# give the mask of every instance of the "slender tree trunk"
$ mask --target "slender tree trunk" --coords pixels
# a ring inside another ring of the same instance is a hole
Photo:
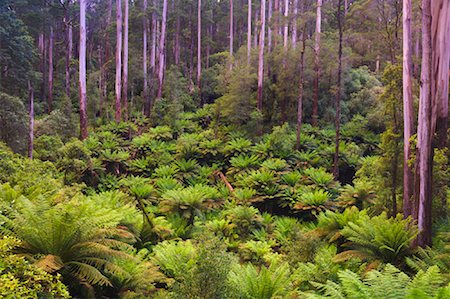
[[[378,74],[380,70],[380,56],[381,55],[377,54],[375,66],[375,73]]]
[[[294,0],[294,6],[293,11],[294,17],[293,15],[292,33],[292,46],[295,50],[297,42],[297,26],[298,8],[298,0]],[[303,1],[305,0],[301,0]]]
[[[143,8],[144,12],[143,21],[143,85],[144,107],[144,112],[145,116],[149,117],[150,115],[150,103],[149,99],[150,99],[148,92],[148,73],[147,44],[147,40],[148,22],[147,18],[148,0],[143,0]]]
[[[115,121],[120,123],[121,119],[121,97],[122,83],[121,81],[122,77],[121,73],[122,67],[122,15],[121,0],[116,0],[116,36],[117,34],[116,43],[116,65],[115,92],[116,96],[115,103]]]
[[[202,4],[201,0],[198,0],[197,15],[197,86],[200,90],[201,86],[201,70],[202,66],[201,61],[201,13],[201,8]]]
[[[104,73],[103,68],[104,63],[103,60],[103,52],[100,43],[97,47],[99,66],[100,64],[99,84],[99,105],[98,116],[101,117],[103,113],[104,101],[105,101],[104,97],[105,95],[103,91],[104,91],[104,85],[105,83],[103,73]]]
[[[123,28],[124,32],[123,41],[123,72],[122,89],[123,87],[122,94],[122,100],[123,116],[125,121],[127,121],[129,112],[128,109],[128,38],[128,34],[129,28],[128,24],[129,16],[129,0],[125,0],[124,15],[124,24]]]
[[[69,99],[70,97],[70,78],[71,66],[73,47],[73,32],[72,28],[71,19],[69,16],[69,9],[70,1],[67,1],[64,20],[66,28],[66,37],[67,41],[66,48],[66,56],[65,77],[65,89],[66,95]]]
[[[269,0],[268,5],[268,24],[269,22],[268,31],[268,52],[270,53],[272,49],[272,38],[273,40],[271,25],[273,10],[273,0]],[[257,21],[256,19],[255,26],[256,27],[257,25]],[[256,37],[256,34],[255,35]]]
[[[336,129],[335,138],[335,148],[333,168],[333,174],[336,180],[338,179],[339,175],[339,151],[340,133],[340,129],[341,93],[342,83],[341,85],[342,71],[342,51],[343,35],[342,4],[342,0],[339,0],[338,5],[337,20],[338,24],[339,38],[338,63],[338,68],[337,89],[335,107],[335,131]]]
[[[422,43],[423,49],[422,53],[421,74],[421,82],[419,106],[418,133],[418,138],[416,159],[418,162],[419,173],[418,171],[419,181],[418,208],[418,220],[419,235],[417,239],[417,244],[422,247],[431,245],[431,202],[432,198],[431,194],[432,174],[432,135],[433,135],[431,122],[432,104],[431,82],[432,74],[432,68],[431,13],[431,0],[422,0]]]
[[[29,129],[28,150],[28,157],[33,160],[34,137],[34,92],[31,83],[30,79],[28,82],[29,102]]]
[[[234,34],[233,24],[234,26],[233,9],[234,11],[233,4],[233,0],[230,0],[230,13],[229,32],[229,48],[230,58],[233,57],[233,48],[234,40],[233,38]],[[230,67],[232,67],[232,63],[230,63]]]
[[[272,42],[274,47],[276,47],[278,43],[279,24],[280,6],[279,1],[281,0],[274,0],[274,10],[273,14],[276,14],[272,17],[274,17],[274,28],[272,34],[272,38],[273,38]]]
[[[255,11],[254,34],[253,38],[253,42],[254,48],[257,48],[258,46],[258,37],[259,29],[258,25],[260,12],[256,11]],[[269,0],[271,1],[273,0]]]
[[[247,65],[250,65],[251,51],[251,36],[252,26],[251,22],[252,16],[252,0],[248,0],[247,22]]]
[[[79,79],[80,101],[80,136],[82,140],[86,139],[88,135],[87,124],[87,105],[86,82],[86,14],[86,0],[80,0],[80,36],[79,59]]]
[[[403,105],[404,127],[404,149],[403,182],[403,213],[405,218],[411,215],[411,202],[413,194],[413,174],[412,167],[409,166],[409,161],[411,158],[411,147],[410,140],[414,132],[414,115],[412,89],[412,49],[411,26],[411,19],[412,11],[411,0],[404,0],[403,3]]]
[[[315,34],[314,55],[315,55],[314,62],[314,69],[315,73],[314,84],[313,88],[314,88],[313,102],[312,113],[312,125],[317,127],[318,119],[318,111],[319,89],[320,67],[320,54],[321,32],[321,12],[322,0],[317,0],[316,26]]]
[[[304,80],[304,57],[306,46],[306,26],[305,24],[301,33],[302,46],[300,60],[299,83],[299,90],[297,106],[297,116],[296,139],[296,149],[300,151],[300,142],[302,122],[303,108],[303,102]],[[304,10],[304,1],[302,1],[302,15]]]
[[[284,25],[283,40],[283,44],[285,52],[286,52],[288,43],[288,33],[289,23],[288,19],[289,11],[289,0],[285,0],[284,9]]]
[[[177,12],[176,20],[176,24],[175,41],[175,61],[175,65],[179,65],[180,61],[180,34],[181,26],[180,17],[178,13]]]
[[[258,73],[258,78],[257,101],[257,108],[262,114],[263,98],[263,92],[264,70],[264,57],[265,35],[265,0],[261,0],[261,26],[259,42],[259,46]]]
[[[160,100],[162,97],[163,82],[164,76],[164,67],[165,55],[164,57],[165,49],[165,40],[166,30],[167,8],[167,0],[163,0],[163,10],[162,14],[161,33],[159,47],[159,63],[158,80],[159,86],[158,84],[157,100]]]
[[[53,50],[54,38],[53,25],[51,25],[50,28],[49,38],[48,59],[49,70],[48,71],[48,113],[51,113],[53,109],[53,67]]]
[[[157,17],[155,9],[156,11],[157,0],[153,0],[153,6],[154,8],[152,12],[152,18],[151,35],[152,41],[151,48],[150,61],[150,65],[151,73],[154,74],[156,70],[156,53],[157,33]]]

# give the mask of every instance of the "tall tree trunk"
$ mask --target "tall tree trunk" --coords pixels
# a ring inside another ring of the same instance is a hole
[[[312,125],[317,127],[318,117],[318,111],[319,89],[320,65],[320,54],[321,32],[321,12],[322,0],[317,0],[316,26],[315,33],[314,56],[315,54],[314,63],[314,69],[315,73],[314,84],[313,88],[314,88],[313,102],[312,113]]]
[[[105,97],[104,90],[104,85],[105,83],[103,73],[104,73],[103,68],[104,63],[103,60],[103,55],[102,46],[99,44],[97,47],[99,66],[100,64],[99,84],[99,105],[98,116],[101,117],[103,113],[104,103],[105,99],[103,98]]]
[[[156,71],[156,54],[157,34],[157,17],[156,10],[157,0],[153,0],[152,22],[151,31],[151,40],[152,38],[151,44],[150,65],[151,72],[153,75]]]
[[[53,109],[53,67],[53,50],[54,38],[53,25],[51,25],[50,28],[49,38],[48,59],[49,70],[48,71],[48,113],[51,113]]]
[[[274,16],[273,16],[275,20],[274,21],[274,28],[272,34],[272,42],[274,47],[276,47],[278,42],[279,24],[280,6],[279,1],[281,0],[274,0],[274,13],[273,11]]]
[[[269,23],[268,30],[268,52],[270,53],[272,49],[272,39],[273,39],[271,26],[273,10],[273,0],[269,0],[268,5],[268,25]],[[256,27],[257,25],[257,21],[256,19],[255,26]]]
[[[164,57],[165,49],[165,40],[166,30],[167,8],[167,0],[163,0],[163,9],[162,16],[161,29],[161,33],[159,47],[159,62],[158,81],[158,85],[157,100],[160,100],[162,97],[163,82],[164,76],[164,67],[165,55]]]
[[[201,86],[201,66],[202,68],[201,61],[201,12],[201,8],[202,4],[201,0],[198,0],[197,15],[197,86],[200,90]]]
[[[297,42],[297,26],[298,8],[298,0],[294,0],[294,6],[293,11],[294,17],[293,15],[292,32],[292,46],[295,50]],[[301,0],[303,1],[305,0]]]
[[[403,105],[404,127],[404,149],[403,182],[403,214],[405,218],[411,215],[412,204],[411,202],[413,194],[413,173],[412,169],[409,165],[409,161],[411,158],[411,147],[410,140],[414,132],[414,113],[413,106],[412,83],[412,48],[411,25],[411,19],[412,11],[411,0],[404,0],[403,3]]]
[[[69,16],[69,9],[70,1],[67,1],[65,12],[64,21],[66,28],[66,55],[65,76],[65,89],[66,95],[69,99],[70,97],[70,78],[71,66],[73,47],[73,33],[71,19]]]
[[[247,22],[247,65],[250,65],[251,51],[251,36],[252,26],[251,22],[252,16],[252,0],[248,0]]]
[[[123,28],[124,32],[123,45],[123,72],[122,89],[123,87],[122,94],[122,98],[123,116],[125,121],[127,121],[129,112],[128,109],[128,34],[129,28],[128,24],[129,18],[129,0],[125,0],[124,15],[124,24]]]
[[[431,206],[432,196],[431,192],[432,176],[432,135],[433,135],[431,122],[432,104],[431,82],[432,74],[432,56],[431,23],[431,0],[422,0],[422,43],[423,49],[422,53],[421,74],[421,82],[419,106],[418,133],[418,138],[416,159],[418,162],[419,173],[418,171],[419,181],[418,208],[418,222],[419,234],[417,240],[417,245],[423,247],[431,244]]]
[[[300,142],[302,122],[303,108],[303,102],[304,80],[304,57],[306,46],[306,23],[303,27],[301,34],[302,46],[300,60],[299,83],[299,92],[297,100],[297,115],[296,138],[296,149],[300,151]],[[301,12],[303,16],[305,2],[306,1],[302,1]]]
[[[288,40],[288,33],[289,23],[288,19],[289,11],[289,0],[285,0],[284,9],[284,25],[283,40],[283,44],[285,52],[287,50]]]
[[[33,160],[34,137],[34,92],[31,83],[30,79],[28,82],[29,103],[29,129],[28,150],[28,157]]]
[[[148,92],[148,73],[147,44],[147,40],[148,22],[147,18],[148,0],[143,0],[143,8],[144,12],[143,19],[143,54],[143,85],[144,107],[144,112],[145,116],[149,117],[150,115],[150,103],[149,99],[150,99]]]
[[[174,45],[175,51],[174,49],[175,53],[175,65],[179,65],[180,61],[180,39],[181,23],[179,14],[177,11],[176,22],[175,41],[175,47]]]
[[[86,0],[80,0],[80,36],[79,59],[79,79],[80,101],[80,136],[82,140],[86,139],[88,135],[87,124],[87,104],[86,81],[86,14]]]
[[[257,48],[258,46],[258,35],[260,27],[259,29],[258,25],[260,12],[256,11],[255,12],[254,33],[253,42],[254,48]],[[273,0],[269,0],[271,1]],[[269,50],[270,52],[270,49]]]
[[[264,70],[264,57],[265,35],[265,0],[261,0],[261,25],[259,43],[258,76],[257,102],[257,108],[262,114],[263,96],[263,92]]]
[[[230,10],[229,15],[230,13],[229,31],[229,47],[230,59],[233,55],[233,45],[234,41],[233,36],[234,31],[233,27],[234,23],[233,12],[234,8],[233,7],[233,0],[229,0],[230,2]],[[232,67],[232,63],[230,61],[230,67]]]
[[[121,73],[122,67],[122,15],[121,0],[116,0],[116,58],[115,56],[116,64],[115,92],[116,97],[115,102],[115,121],[120,123],[121,119],[121,97],[122,83],[121,81],[122,77]]]
[[[341,92],[342,86],[341,82],[342,74],[342,51],[343,35],[342,4],[342,0],[339,0],[338,5],[337,19],[339,35],[338,65],[337,91],[336,95],[335,110],[335,147],[333,169],[333,174],[335,179],[337,180],[339,176],[339,150],[340,134],[340,130]]]

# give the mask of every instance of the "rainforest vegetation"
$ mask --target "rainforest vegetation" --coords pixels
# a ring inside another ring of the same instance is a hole
[[[450,298],[450,189],[448,116],[450,48],[450,2],[446,0],[81,0],[0,0],[0,298],[200,298],[204,299],[337,298],[359,299],[380,298]]]

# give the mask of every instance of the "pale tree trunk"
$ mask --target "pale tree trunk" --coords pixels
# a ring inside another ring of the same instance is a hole
[[[148,0],[143,0],[143,9],[144,13],[143,18],[143,69],[143,86],[144,108],[144,114],[148,117],[150,114],[150,105],[148,91],[148,71],[147,66],[148,68],[147,49],[147,40],[148,22],[147,18]]]
[[[65,12],[64,21],[66,28],[66,55],[65,76],[65,89],[66,95],[69,99],[70,97],[70,78],[71,66],[73,47],[73,33],[71,19],[69,16],[69,9],[70,1],[67,1]]]
[[[412,49],[411,26],[411,19],[412,11],[411,0],[404,0],[403,3],[403,105],[404,127],[404,154],[403,177],[403,214],[405,218],[411,215],[411,202],[413,194],[413,173],[412,169],[409,165],[409,161],[411,158],[411,147],[410,140],[414,132],[414,114],[413,105],[412,82]]]
[[[49,38],[48,59],[49,70],[48,71],[48,113],[52,112],[53,104],[53,50],[54,38],[53,25],[51,25],[50,28]]]
[[[153,0],[153,3],[154,9],[152,13],[152,17],[151,36],[152,41],[151,44],[150,65],[151,73],[154,74],[156,70],[156,53],[157,33],[157,17],[155,9],[156,11],[157,0]]]
[[[296,149],[300,151],[300,144],[301,130],[303,118],[302,119],[303,113],[303,102],[304,80],[304,57],[306,46],[306,22],[302,29],[301,36],[302,46],[300,60],[299,83],[299,90],[297,106],[297,116],[296,139]],[[305,1],[302,0],[301,13],[303,16]]]
[[[284,18],[285,16],[284,23],[283,42],[283,44],[285,52],[286,52],[288,43],[288,32],[289,24],[288,20],[289,8],[289,0],[285,0],[284,11]]]
[[[104,91],[104,87],[105,81],[104,83],[103,68],[104,63],[103,60],[103,53],[101,45],[99,44],[97,47],[98,56],[99,66],[100,64],[99,84],[99,107],[98,116],[101,117],[103,113],[104,101],[104,96],[105,96],[103,92]]]
[[[122,66],[122,13],[121,0],[116,0],[116,58],[115,56],[116,64],[115,90],[116,99],[115,100],[115,121],[120,123],[121,119],[121,94],[122,84],[121,80],[122,76],[121,74]]]
[[[272,34],[272,30],[270,24],[268,27],[268,52],[270,53],[272,49],[272,38],[273,40]],[[268,23],[271,24],[273,11],[273,0],[269,0],[268,5]],[[255,26],[256,27],[257,25],[257,21],[256,19]]]
[[[416,161],[418,162],[419,193],[418,196],[418,213],[417,218],[419,231],[419,235],[417,239],[417,244],[422,247],[431,245],[431,202],[432,198],[431,194],[432,160],[432,134],[433,136],[431,121],[432,104],[431,83],[432,74],[431,25],[431,9],[430,4],[431,0],[422,0],[422,43],[423,49],[422,53],[421,74],[421,82],[419,106],[418,129],[418,137]]]
[[[82,140],[86,139],[88,137],[87,122],[87,105],[86,82],[86,14],[86,0],[80,0],[80,34],[79,57],[79,79],[80,101],[80,136]]]
[[[254,33],[253,40],[253,44],[255,48],[258,47],[258,40],[259,26],[258,28],[259,17],[260,13],[257,11],[255,11]]]
[[[377,74],[379,73],[380,69],[380,56],[379,53],[376,57],[375,72]]]
[[[201,86],[201,70],[202,66],[201,61],[201,11],[201,7],[202,3],[201,0],[198,0],[197,15],[197,86],[200,90]]]
[[[292,46],[295,50],[296,47],[297,41],[297,26],[298,4],[298,0],[294,0],[293,14],[294,14],[293,18],[292,31]],[[303,1],[305,0],[301,0]]]
[[[257,101],[257,108],[262,114],[263,96],[263,92],[264,70],[264,57],[265,35],[265,0],[261,0],[261,25],[259,43],[258,67],[258,78]]]
[[[106,100],[108,95],[107,93],[108,87],[108,67],[110,59],[110,43],[109,28],[111,24],[112,12],[112,0],[108,0],[108,8],[107,12],[105,28],[104,37],[105,42],[104,51],[104,57],[103,62],[100,69],[102,81],[102,94],[104,99]],[[104,106],[100,106],[100,116],[103,116]]]
[[[42,83],[41,88],[42,98],[45,99],[46,97],[46,86],[45,82],[46,66],[45,62],[46,58],[46,52],[45,47],[46,49],[45,42],[45,37],[43,32],[39,32],[38,42],[38,46],[40,57],[40,71],[42,75]]]
[[[314,91],[313,97],[312,116],[312,125],[317,127],[318,117],[318,111],[319,89],[320,65],[320,54],[321,32],[321,12],[322,0],[317,0],[316,26],[315,33],[314,56],[314,67],[315,75],[313,87]]]
[[[124,15],[124,24],[123,28],[124,32],[123,41],[123,72],[122,89],[123,87],[122,94],[122,98],[123,116],[125,121],[127,121],[129,112],[128,109],[128,34],[129,28],[128,24],[129,16],[129,0],[125,0]]]
[[[233,4],[233,0],[229,0],[230,2],[230,14],[229,33],[229,46],[230,60],[233,55],[233,45],[234,41],[233,36],[233,24],[234,21],[233,16],[233,9],[234,11]],[[232,63],[230,61],[230,67],[232,67]]]
[[[274,9],[273,14],[275,14],[275,16],[272,16],[275,18],[274,23],[274,28],[272,32],[272,42],[274,47],[276,47],[278,42],[279,24],[279,15],[280,11],[279,6],[280,8],[279,1],[281,0],[274,0]]]
[[[165,40],[166,30],[167,8],[167,0],[163,0],[162,22],[161,23],[161,33],[159,45],[159,60],[158,81],[158,85],[157,100],[160,100],[162,97],[163,82],[164,76],[164,63],[165,59],[164,55],[165,51]]]
[[[175,41],[175,45],[174,49],[175,53],[175,65],[179,65],[180,61],[180,37],[181,23],[179,13],[177,13],[176,20],[176,24]]]
[[[335,179],[337,180],[339,176],[339,151],[340,133],[340,129],[341,93],[342,61],[342,51],[343,35],[342,4],[342,0],[339,0],[338,5],[338,13],[337,18],[339,35],[338,64],[338,68],[337,89],[335,107],[335,147],[333,169],[333,174]]]
[[[247,65],[250,65],[251,51],[251,34],[252,26],[251,22],[252,16],[252,0],[248,0],[248,4],[247,21]]]
[[[28,150],[28,157],[33,160],[34,137],[34,92],[31,83],[30,79],[28,82],[29,102],[29,129]]]

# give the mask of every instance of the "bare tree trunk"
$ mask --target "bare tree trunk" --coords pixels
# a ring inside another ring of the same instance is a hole
[[[129,16],[129,0],[125,0],[124,15],[124,24],[123,31],[124,29],[123,51],[123,74],[122,87],[123,89],[122,94],[122,98],[123,116],[125,121],[127,121],[129,112],[128,109],[128,34],[129,28],[128,24]]]
[[[431,21],[431,0],[422,0],[422,46],[423,44],[421,71],[421,82],[419,108],[417,153],[416,158],[419,170],[418,174],[419,178],[418,211],[418,221],[419,235],[417,239],[417,244],[422,247],[431,245],[431,197],[432,157],[432,135],[433,135],[431,122],[432,104],[431,82],[432,74]]]
[[[297,42],[297,26],[298,8],[298,0],[294,0],[294,6],[293,11],[294,17],[293,15],[292,33],[292,46],[295,50]],[[303,1],[305,0],[301,0]]]
[[[155,9],[156,11],[157,0],[153,0],[153,5],[154,9],[152,13],[152,18],[151,35],[152,41],[150,59],[150,66],[151,72],[153,75],[156,71],[156,53],[157,33],[157,17]]]
[[[73,33],[71,19],[69,16],[69,9],[70,1],[67,1],[67,6],[65,10],[65,15],[64,20],[66,28],[66,36],[67,40],[66,49],[66,56],[65,77],[65,89],[66,95],[69,99],[70,97],[70,74],[72,57],[73,47]]]
[[[160,100],[162,97],[163,82],[164,76],[164,67],[165,55],[164,57],[165,49],[165,40],[166,30],[167,8],[167,0],[163,0],[163,10],[162,14],[161,33],[159,47],[159,64],[158,81],[159,85],[158,86],[158,90],[156,100]]]
[[[175,47],[174,45],[175,51],[175,65],[179,65],[180,61],[180,34],[181,26],[180,17],[178,13],[177,12],[176,23],[175,42]]]
[[[258,78],[257,101],[257,108],[262,114],[263,96],[263,92],[264,70],[264,57],[265,35],[265,0],[261,0],[261,26],[259,42],[259,48],[258,71]]]
[[[29,102],[29,129],[28,150],[28,157],[33,160],[34,137],[34,92],[31,83],[30,79],[28,82]]]
[[[301,34],[302,46],[300,60],[299,83],[299,90],[297,106],[297,116],[296,139],[296,149],[300,151],[300,142],[302,122],[303,108],[303,102],[304,80],[304,57],[306,46],[306,23],[302,30]],[[301,8],[302,16],[304,11],[304,1],[302,1],[302,6]]]
[[[337,90],[335,106],[335,131],[336,129],[335,138],[335,147],[333,169],[333,174],[335,179],[337,180],[339,176],[339,150],[340,134],[340,130],[341,92],[342,86],[341,82],[342,74],[342,51],[343,35],[342,12],[342,0],[339,0],[338,5],[338,13],[337,18],[339,34],[339,39],[338,62],[338,67]]]
[[[275,16],[273,16],[275,20],[274,21],[274,28],[272,33],[273,37],[271,38],[273,38],[272,42],[274,47],[276,47],[278,43],[279,24],[280,5],[279,2],[281,0],[274,0],[274,10],[273,14],[275,14]]]
[[[314,53],[315,57],[314,62],[314,68],[315,72],[314,85],[313,105],[312,110],[312,125],[317,127],[318,119],[318,111],[319,89],[320,65],[320,57],[321,23],[321,12],[322,0],[317,0],[316,26],[315,35]]]
[[[86,0],[80,0],[80,36],[79,59],[79,79],[80,101],[80,136],[82,140],[86,139],[88,135],[87,124],[87,106],[86,83],[86,14]]]
[[[121,0],[116,0],[116,31],[117,36],[116,41],[116,66],[115,91],[116,95],[115,104],[115,121],[120,123],[121,119],[121,95],[122,83],[121,81],[122,75],[121,76],[122,65],[122,15]]]
[[[288,32],[289,24],[288,20],[289,10],[289,0],[285,0],[284,11],[284,18],[285,16],[284,23],[283,42],[284,49],[286,53],[288,42]]]
[[[147,18],[148,0],[143,0],[143,8],[144,12],[143,21],[143,85],[144,107],[144,112],[145,116],[149,117],[150,115],[150,104],[148,90],[148,72],[147,65],[148,67],[147,50],[147,40],[148,22]]]
[[[201,66],[202,68],[201,61],[201,12],[201,8],[202,4],[201,0],[198,0],[197,15],[197,86],[200,90],[201,86]]]
[[[269,22],[268,31],[268,52],[270,53],[272,49],[272,38],[273,40],[272,33],[271,25],[273,10],[273,0],[269,0],[268,5],[268,24]],[[256,18],[255,27],[257,26],[257,20]],[[256,37],[256,34],[255,35]]]
[[[234,41],[233,36],[234,31],[233,26],[234,25],[233,12],[234,8],[233,7],[233,0],[230,0],[230,14],[229,33],[229,47],[230,59],[233,55],[233,45]],[[230,63],[230,67],[232,67],[232,63]]]
[[[413,173],[412,169],[409,165],[409,161],[411,158],[411,149],[410,140],[414,132],[414,116],[412,90],[412,49],[411,26],[411,19],[412,11],[411,0],[404,0],[403,3],[403,105],[404,127],[404,154],[403,177],[403,213],[405,218],[411,215],[411,202],[413,194]]]
[[[251,22],[252,16],[252,0],[248,0],[247,22],[247,65],[250,65],[251,51],[251,36],[252,26]]]
[[[253,44],[255,48],[258,47],[258,37],[259,29],[258,25],[260,12],[256,11],[255,11],[254,34],[253,40]],[[269,0],[271,1],[273,0]]]
[[[104,63],[103,61],[103,57],[101,45],[99,44],[97,47],[99,66],[100,64],[99,84],[99,105],[98,116],[101,117],[103,113],[104,101],[104,97],[105,95],[103,91],[104,91],[104,84],[106,84],[106,82],[104,82],[104,78],[103,73],[104,73],[103,68]]]
[[[375,68],[375,73],[378,74],[380,70],[380,56],[381,55],[377,54]]]
[[[53,25],[51,25],[50,28],[49,38],[48,59],[49,70],[48,71],[48,113],[51,113],[53,109],[53,67],[53,48],[54,38]]]

